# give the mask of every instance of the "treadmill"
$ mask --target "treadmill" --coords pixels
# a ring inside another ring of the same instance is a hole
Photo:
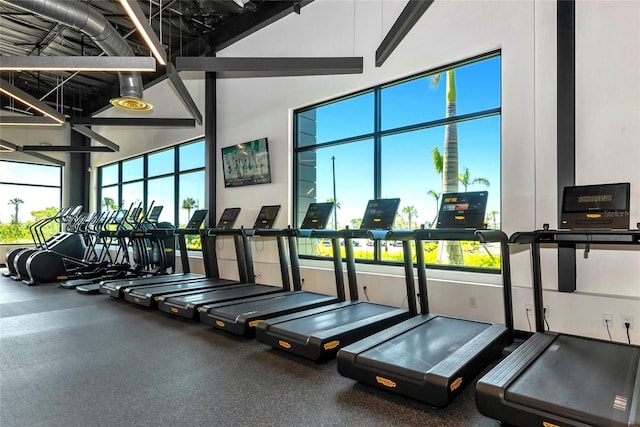
[[[214,262],[206,262],[205,267],[208,277],[217,277],[217,279],[207,278],[177,282],[125,288],[123,294],[124,300],[147,307],[157,307],[157,303],[160,297],[166,295],[198,294],[210,290],[233,285],[244,286],[248,283],[254,283],[253,270],[249,275],[246,260],[246,246],[242,230],[224,229],[208,229],[206,240],[207,244],[203,245],[206,259]],[[233,235],[239,274],[239,280],[219,279],[216,248],[217,236]],[[270,206],[263,206],[257,220],[261,219],[264,211],[270,209]],[[200,230],[202,240],[206,230]]]
[[[338,287],[336,296],[304,291],[302,290],[299,271],[298,252],[296,235],[302,237],[308,237],[313,229],[325,229],[334,208],[334,203],[311,203],[304,218],[300,229],[296,230],[290,229],[286,231],[289,238],[289,254],[294,290],[244,299],[239,301],[203,305],[199,310],[199,317],[201,322],[237,335],[251,337],[255,335],[255,326],[262,320],[318,307],[346,300],[343,283]],[[268,236],[272,230],[257,230],[255,235]],[[335,253],[339,254],[339,247]]]
[[[486,192],[448,193],[443,196],[438,223],[460,228],[424,229],[409,231],[389,231],[382,238],[388,240],[415,241],[421,314],[339,350],[337,357],[337,367],[340,374],[365,384],[401,395],[435,406],[445,407],[494,360],[500,356],[503,349],[513,341],[513,323],[508,242],[507,236],[501,231],[466,228],[470,225],[482,227],[486,202]],[[426,271],[423,244],[424,240],[453,241],[466,240],[501,243],[501,267],[505,324],[496,324],[429,313]]]
[[[173,284],[190,281],[198,281],[207,282],[211,280],[217,281],[221,284],[229,284],[237,282],[220,278],[218,273],[215,246],[210,250],[203,245],[203,257],[205,261],[205,275],[191,273],[188,258],[185,235],[200,234],[200,228],[207,214],[208,210],[197,210],[193,215],[185,229],[177,229],[173,231],[178,237],[178,243],[180,249],[183,273],[157,276],[150,276],[125,279],[105,280],[99,283],[99,291],[115,299],[123,298],[125,289],[141,286],[156,286],[166,284]],[[240,212],[240,208],[228,208],[223,211],[215,229],[225,229],[232,228]],[[239,265],[239,271],[244,271],[243,266]],[[242,257],[237,259],[241,261]]]
[[[562,225],[574,228],[567,230],[543,230],[513,233],[510,243],[530,245],[532,264],[536,333],[478,381],[476,388],[476,404],[482,414],[509,424],[520,426],[589,426],[640,427],[640,346],[554,332],[545,331],[540,246],[550,244],[561,246],[584,244],[586,254],[591,244],[606,245],[640,245],[640,230],[628,230],[629,216],[600,216],[599,209],[585,209],[580,216],[564,210],[568,206],[563,199]],[[581,204],[588,205],[604,195],[612,196],[615,203],[616,191],[596,191],[579,198]],[[616,223],[605,224],[620,227],[619,218],[625,219],[627,229],[601,230],[603,222],[617,217]],[[565,189],[564,197],[573,191]],[[621,210],[628,212],[628,191],[626,208]],[[607,201],[594,203],[603,206]],[[611,212],[620,209],[614,205]]]
[[[256,327],[256,339],[273,347],[317,362],[329,360],[335,356],[340,348],[404,320],[416,314],[415,310],[362,301],[358,300],[358,295],[353,239],[370,238],[368,230],[375,228],[387,229],[391,227],[399,205],[400,199],[378,199],[368,201],[360,230],[315,230],[310,233],[314,237],[332,239],[337,281],[342,274],[342,266],[340,258],[340,247],[335,245],[340,237],[344,240],[350,301],[343,301],[313,309],[263,320]],[[408,294],[415,295],[412,283],[407,282]]]
[[[271,234],[266,229],[272,229],[280,208],[279,204],[269,206],[263,206],[252,229],[223,230],[222,232],[214,230],[213,233],[219,235],[228,234],[236,236],[238,244],[245,250],[241,253],[237,251],[238,256],[243,256],[248,279],[246,283],[197,291],[166,293],[159,293],[154,297],[160,310],[174,315],[191,319],[197,318],[198,312],[204,305],[237,300],[286,291],[291,289],[288,266],[286,260],[286,248],[284,236],[291,235],[287,230],[272,230]],[[255,276],[253,268],[252,253],[249,238],[257,232],[277,237],[277,244],[279,256],[282,281],[282,287],[259,284],[255,284]],[[208,242],[211,236],[211,232],[206,232],[202,234],[208,237]]]

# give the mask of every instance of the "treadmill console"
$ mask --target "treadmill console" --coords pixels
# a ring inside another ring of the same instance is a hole
[[[592,185],[565,187],[563,193],[562,210],[560,228],[567,229],[629,229],[630,223],[630,183],[619,183],[615,184]]]

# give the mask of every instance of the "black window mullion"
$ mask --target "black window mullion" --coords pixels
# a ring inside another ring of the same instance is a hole
[[[382,161],[381,157],[382,153],[381,144],[381,133],[380,135],[382,121],[381,114],[382,110],[381,99],[381,91],[380,87],[377,87],[374,92],[374,136],[373,140],[374,146],[374,198],[378,199],[382,197],[381,192],[382,187],[381,170]],[[379,241],[375,241],[374,248],[374,260],[378,262],[381,261],[381,245]]]
[[[148,158],[149,154],[145,154],[144,156],[143,165],[143,204],[145,212],[146,212],[148,205],[148,178],[149,180],[148,173]]]
[[[179,167],[180,162],[179,147],[181,146],[180,144],[174,147],[174,200],[173,223],[175,224],[176,228],[179,227],[179,211],[181,207],[181,197],[179,189],[180,174]],[[189,219],[187,217],[187,222]]]
[[[119,162],[118,163],[118,177],[117,181],[118,195],[118,205],[122,205],[123,198],[123,194],[122,187],[123,186],[122,179],[122,161],[121,161]]]

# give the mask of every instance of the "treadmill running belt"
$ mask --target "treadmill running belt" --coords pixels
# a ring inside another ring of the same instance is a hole
[[[423,373],[427,372],[472,339],[491,326],[490,324],[439,316],[417,326],[391,339],[356,356],[357,363],[376,368],[384,367],[386,371],[401,373],[407,370]]]
[[[560,335],[539,357],[509,387],[505,394],[506,400],[555,414],[561,414],[586,423],[592,423],[596,420],[598,425],[627,425],[640,356],[640,348],[569,336]]]
[[[294,338],[302,338],[306,341],[307,337],[326,330],[349,324],[397,309],[397,308],[372,303],[358,302],[335,309],[323,313],[308,317],[302,317],[280,323],[276,323],[270,327],[271,333]]]

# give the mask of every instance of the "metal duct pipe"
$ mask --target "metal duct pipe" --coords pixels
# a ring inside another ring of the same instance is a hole
[[[57,0],[0,0],[1,1],[48,18],[78,30],[90,37],[108,56],[134,56],[133,51],[124,39],[113,27],[102,14],[92,7],[81,1]],[[141,77],[138,72],[119,72],[120,96],[141,99],[143,95],[143,86]]]

